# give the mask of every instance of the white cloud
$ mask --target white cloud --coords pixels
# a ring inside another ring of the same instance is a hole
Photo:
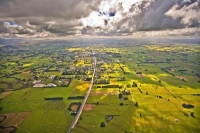
[[[200,0],[135,0],[56,0],[14,0],[10,1],[0,1],[0,34],[4,34],[6,33],[19,36],[45,37],[56,36],[85,35],[101,35],[99,36],[128,35],[132,34],[137,35],[147,35],[152,36],[165,35],[199,35],[200,19]],[[15,25],[9,25],[9,20],[18,23]],[[116,13],[110,17],[109,13]]]
[[[197,2],[195,2],[190,5],[186,6],[186,5],[180,9],[179,10],[179,5],[177,4],[174,5],[169,11],[165,13],[165,15],[173,18],[174,19],[181,19],[181,21],[180,22],[185,25],[188,26],[190,26],[194,24],[199,23],[200,19],[200,11],[199,6],[200,4],[198,0]]]

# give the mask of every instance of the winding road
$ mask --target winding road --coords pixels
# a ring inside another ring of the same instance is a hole
[[[71,133],[71,131],[75,126],[82,112],[84,106],[86,102],[92,88],[95,74],[96,68],[96,57],[94,57],[93,69],[94,69],[92,78],[89,89],[88,90],[84,98],[78,111],[76,115],[74,120],[68,130],[67,133]]]

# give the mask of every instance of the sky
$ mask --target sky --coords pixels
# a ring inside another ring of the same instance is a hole
[[[149,36],[153,37],[174,36],[200,36],[200,0],[0,0],[0,37],[25,37],[40,38],[48,37],[52,38],[74,36],[80,36],[91,37],[95,36],[104,37],[140,37]]]

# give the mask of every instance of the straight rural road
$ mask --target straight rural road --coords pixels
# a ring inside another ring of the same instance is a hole
[[[78,111],[76,115],[74,120],[68,130],[67,133],[71,133],[72,130],[75,126],[82,112],[84,106],[86,102],[91,90],[93,85],[94,79],[96,68],[96,57],[94,57],[93,69],[94,69],[92,78],[89,89],[88,90],[84,98]]]

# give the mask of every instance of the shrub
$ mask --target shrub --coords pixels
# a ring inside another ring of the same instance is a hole
[[[126,97],[124,97],[124,100],[128,100],[128,98]]]
[[[194,114],[194,112],[192,112],[189,114],[193,117],[195,117]]]
[[[100,127],[105,127],[105,122],[101,122]]]
[[[123,96],[120,92],[119,97],[120,100]]]
[[[136,101],[135,106],[138,107],[138,103]]]

